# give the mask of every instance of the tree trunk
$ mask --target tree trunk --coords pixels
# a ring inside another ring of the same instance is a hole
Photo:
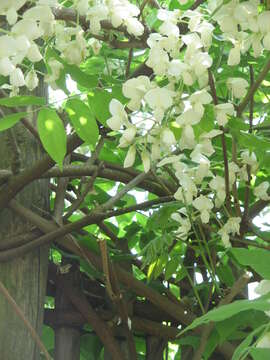
[[[7,288],[9,292],[39,335],[41,335],[41,330],[43,319],[43,309],[47,277],[48,257],[48,246],[39,248],[24,256],[5,263],[0,263],[0,279]],[[15,313],[1,293],[0,295],[0,355],[1,359],[10,360],[36,360],[40,358],[39,351],[25,326]],[[0,169],[11,169],[16,147],[12,143],[12,137],[16,140],[20,154],[20,160],[22,168],[30,167],[36,160],[42,157],[42,151],[41,147],[29,132],[20,124],[11,129],[0,134]],[[20,218],[7,208],[0,213],[0,248],[12,248],[20,236],[29,234],[33,230],[33,226]],[[49,189],[47,180],[40,180],[34,182],[26,187],[17,195],[16,200],[24,206],[40,213],[44,216],[44,211],[49,211]],[[41,96],[46,96],[46,88],[41,84],[37,94]],[[31,122],[34,123],[34,116]]]
[[[80,338],[81,334],[79,326],[72,326],[64,322],[59,326],[55,326],[55,341],[54,360],[80,360]],[[59,279],[57,283],[56,293],[55,300],[55,306],[56,318],[58,313],[62,314],[65,313],[69,313],[76,310],[67,297],[61,285],[61,279],[68,280],[69,285],[76,288],[76,287],[80,288],[80,275],[78,271],[75,265],[67,274],[63,274],[58,276]],[[61,263],[68,264],[67,260]]]

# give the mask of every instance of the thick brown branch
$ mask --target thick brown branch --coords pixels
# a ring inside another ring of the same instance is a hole
[[[91,326],[97,334],[99,338],[100,338],[104,345],[109,351],[111,355],[113,360],[126,360],[118,344],[114,338],[112,333],[110,329],[105,322],[101,319],[88,302],[83,292],[76,290],[71,288],[67,282],[63,282],[62,286],[64,291],[69,298],[71,302],[83,316]]]
[[[45,155],[44,158],[37,162],[30,168],[23,171],[17,175],[10,178],[8,182],[3,185],[0,192],[0,211],[6,207],[10,200],[14,198],[18,192],[22,190],[23,188],[34,180],[41,177],[41,175],[51,168],[56,163],[48,156],[50,155]],[[82,140],[75,134],[69,138],[67,148],[67,154],[71,153],[75,149],[82,144]]]

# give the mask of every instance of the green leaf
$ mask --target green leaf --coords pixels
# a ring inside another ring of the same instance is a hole
[[[75,81],[80,85],[88,89],[91,89],[96,87],[98,83],[98,76],[96,75],[90,75],[85,72],[83,72],[80,68],[75,65],[71,65],[66,63],[62,61],[63,65],[64,63],[64,68],[67,73],[70,74],[71,78]]]
[[[243,311],[253,309],[257,310],[264,311],[270,310],[270,304],[269,300],[270,296],[270,293],[269,293],[259,298],[254,300],[237,300],[230,304],[221,306],[220,307],[210,311],[206,314],[194,320],[189,326],[185,328],[186,329],[179,334],[181,334],[198,326],[207,323],[211,321],[221,321],[231,317],[236,314]]]
[[[42,144],[50,156],[59,166],[62,170],[63,161],[66,154],[67,141],[65,129],[61,119],[58,116],[55,110],[46,108],[41,110],[38,115],[37,124],[38,130]]]
[[[231,248],[231,252],[235,257],[240,264],[244,266],[249,266],[262,276],[265,279],[269,279],[270,281],[270,269],[269,265],[270,261],[270,252],[267,250],[256,248],[258,249]]]
[[[80,355],[85,359],[90,360],[94,360],[98,359],[100,353],[102,348],[103,347],[101,342],[97,336],[93,334],[86,334],[80,337]]]
[[[80,137],[84,141],[89,144],[95,145],[97,142],[99,134],[99,130],[95,120],[87,105],[82,101],[78,99],[72,99],[67,101],[65,108],[69,116],[73,126],[75,128],[76,132]]]
[[[43,343],[48,351],[54,348],[54,332],[52,328],[48,326],[44,325],[43,324],[42,331],[42,337],[41,339]]]
[[[167,280],[174,274],[176,270],[179,265],[179,259],[178,257],[174,257],[174,258],[168,261],[165,272],[165,280]]]
[[[226,339],[231,340],[237,329],[244,329],[248,327],[252,330],[262,325],[267,319],[266,315],[263,312],[254,310],[249,310],[237,314],[230,318],[220,322],[217,322],[215,325],[219,335],[219,342],[221,343],[225,341]]]
[[[251,356],[252,356],[253,360],[269,360],[270,358],[270,349],[268,348],[252,348],[250,352]]]
[[[237,138],[238,142],[243,148],[247,148],[252,151],[259,151],[261,152],[268,151],[270,146],[270,142],[264,138],[263,137],[252,134],[243,133],[242,131],[239,131],[235,129],[231,129],[232,134]]]
[[[231,287],[234,283],[235,281],[231,267],[226,264],[221,263],[217,266],[216,271],[217,275],[220,280],[221,281],[227,285],[225,286]]]
[[[5,116],[1,118],[0,119],[0,131],[3,131],[10,128],[16,124],[22,118],[28,115],[27,114],[26,112],[20,112],[18,113],[12,114]]]
[[[126,99],[124,97],[122,94],[121,89],[119,86],[113,86],[111,92],[104,90],[97,89],[94,94],[94,96],[88,96],[88,99],[89,105],[94,114],[99,122],[103,124],[105,126],[107,126],[107,121],[111,116],[111,115],[109,111],[109,107],[110,101],[114,98],[118,100],[123,103],[124,103]]]
[[[15,107],[23,106],[36,105],[41,106],[46,105],[46,103],[45,98],[41,97],[31,96],[15,96],[13,97],[5,98],[1,98],[0,101],[0,105],[8,107],[12,107],[17,106]]]
[[[247,130],[249,129],[249,125],[243,122],[244,121],[240,118],[234,117],[230,119],[229,119],[228,123],[228,127],[231,129],[239,130]]]
[[[265,324],[264,324],[250,333],[240,344],[236,349],[233,355],[232,360],[239,360],[248,348],[252,341],[254,336],[258,334],[262,331],[264,330],[265,326]]]
[[[93,97],[88,97],[89,104],[91,108],[99,122],[103,124],[105,126],[107,126],[106,122],[111,116],[110,112],[109,111],[109,104],[112,98],[111,94],[104,90],[100,90],[102,91],[96,91]]]

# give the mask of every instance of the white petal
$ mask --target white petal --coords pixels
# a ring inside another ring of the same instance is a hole
[[[134,164],[136,155],[136,149],[135,145],[134,145],[130,147],[127,153],[124,163],[124,168],[130,167]]]

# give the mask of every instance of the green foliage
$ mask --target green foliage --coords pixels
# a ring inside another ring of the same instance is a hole
[[[62,167],[64,158],[66,154],[66,148],[67,144],[66,135],[65,129],[61,119],[60,119],[55,110],[47,108],[40,110],[38,116],[37,123],[39,135],[43,145],[46,150],[52,159],[58,164],[61,169]]]
[[[185,329],[182,333],[194,328],[198,326],[212,321],[216,322],[224,320],[231,317],[236,314],[248,310],[256,310],[265,311],[270,310],[270,304],[269,299],[270,297],[270,293],[258,299],[252,300],[237,300],[230,304],[221,306],[218,308],[210,311],[206,314],[194,320],[191,325],[185,328]]]
[[[3,131],[8,129],[15,125],[18,122],[28,114],[25,112],[19,112],[17,113],[16,113],[4,116],[1,118],[0,119],[0,131]]]
[[[94,146],[97,142],[99,134],[98,127],[95,120],[88,107],[84,102],[78,99],[71,99],[66,102],[65,109],[69,115],[72,124],[77,133],[81,138],[83,140],[88,144]]]
[[[240,264],[244,266],[249,266],[264,278],[270,280],[270,270],[269,266],[270,258],[270,254],[268,250],[253,248],[248,249],[238,248],[234,248],[230,250]]]
[[[67,132],[74,132],[86,143],[69,154],[70,167],[79,167],[84,171],[92,156],[96,157],[92,164],[97,173],[70,176],[65,193],[63,217],[79,199],[79,204],[68,219],[64,217],[64,227],[98,211],[140,173],[144,170],[141,158],[142,151],[150,155],[151,169],[145,178],[104,212],[105,221],[87,225],[71,234],[72,243],[78,251],[74,253],[65,248],[65,243],[50,245],[50,260],[59,265],[63,262],[75,262],[84,281],[79,285],[95,311],[113,314],[113,319],[105,320],[109,329],[121,315],[117,302],[110,301],[108,294],[103,298],[83,287],[89,279],[105,291],[108,285],[104,275],[104,268],[96,266],[85,256],[84,250],[100,256],[99,239],[106,239],[108,258],[113,267],[126,271],[148,289],[145,295],[118,279],[120,291],[127,303],[130,316],[140,317],[135,308],[152,305],[165,319],[152,316],[151,310],[140,319],[154,322],[151,326],[181,332],[178,338],[170,337],[166,358],[173,360],[191,357],[201,344],[200,326],[210,323],[214,325],[205,345],[202,358],[211,360],[213,353],[229,341],[235,348],[232,360],[242,360],[248,356],[254,360],[270,359],[269,349],[255,347],[268,328],[269,320],[265,312],[270,310],[270,293],[255,300],[244,299],[240,289],[230,304],[219,306],[220,302],[229,294],[240,274],[249,271],[256,280],[270,280],[270,267],[268,209],[264,207],[265,224],[259,226],[249,212],[259,215],[260,206],[269,204],[269,200],[263,200],[254,191],[257,186],[270,180],[270,119],[269,115],[270,75],[269,70],[240,115],[238,110],[243,100],[233,96],[227,85],[228,79],[234,77],[245,79],[248,83],[247,90],[252,89],[266,63],[267,50],[255,58],[254,48],[263,44],[265,34],[258,32],[252,40],[252,47],[243,52],[239,65],[228,66],[228,57],[232,49],[248,40],[249,32],[242,31],[238,39],[231,40],[221,29],[207,2],[201,2],[198,13],[183,13],[201,1],[160,0],[159,4],[162,9],[168,8],[175,17],[171,27],[183,37],[193,26],[195,35],[203,41],[195,46],[213,59],[211,67],[201,76],[197,76],[204,64],[197,64],[196,71],[185,58],[196,61],[183,39],[176,44],[180,51],[176,55],[173,50],[173,37],[165,35],[159,44],[169,55],[164,57],[165,67],[169,67],[172,61],[183,61],[180,73],[191,78],[191,85],[181,76],[157,74],[145,65],[151,50],[147,35],[157,33],[163,23],[154,2],[140,1],[131,3],[144,8],[137,18],[146,26],[143,37],[130,35],[125,18],[118,29],[111,29],[108,21],[101,23],[101,32],[92,36],[88,22],[80,24],[82,18],[78,17],[68,21],[65,36],[77,42],[75,30],[82,26],[86,42],[101,38],[99,54],[89,45],[80,65],[66,60],[57,43],[62,41],[51,36],[42,40],[40,50],[44,60],[34,64],[27,58],[18,67],[28,72],[31,68],[39,74],[54,75],[49,60],[57,60],[60,64],[59,77],[48,82],[52,88],[58,87],[67,97],[57,110],[43,97],[24,95],[0,98],[0,104],[5,114],[0,119],[0,132],[8,129],[30,115],[31,125],[37,128],[44,149],[62,170],[67,151]],[[129,79],[133,79],[134,72],[149,78],[151,89],[160,87],[174,91],[172,105],[165,109],[165,115],[159,122],[158,114],[163,104],[154,108],[146,101],[144,84],[136,85],[134,96],[143,99],[139,110],[131,111],[122,90],[123,84]],[[104,346],[89,324],[82,328],[80,360],[104,360]],[[213,203],[209,223],[203,223],[200,210],[193,206],[193,200],[201,194]],[[132,328],[138,360],[145,360],[147,349],[145,340],[150,334]],[[224,246],[220,231],[231,217],[241,217],[239,229],[228,233],[230,243]],[[223,128],[218,124],[216,104],[230,103],[234,109]],[[205,104],[196,99],[194,104],[188,103],[190,95],[205,88],[215,101]],[[50,353],[54,351],[54,334],[51,328],[43,326],[42,340]],[[52,215],[62,184],[59,179],[51,178],[50,183],[54,195],[50,198]],[[199,31],[201,25],[207,25],[208,20],[214,25],[211,47],[203,44],[205,33]],[[195,319],[192,323],[180,320],[170,312],[172,303]],[[253,171],[242,159],[245,150],[255,153],[259,168]],[[124,169],[123,164],[130,147],[135,144],[137,152],[133,167]],[[110,113],[110,101],[117,98],[124,107],[126,113],[114,114]],[[166,196],[172,196],[168,202],[136,208],[139,203],[158,199]],[[185,124],[179,125],[178,118],[189,106],[195,111]],[[118,117],[120,131],[109,129],[106,121],[114,115]],[[172,131],[176,141],[169,145],[162,137],[164,129]],[[210,186],[210,182],[217,175],[224,180],[217,191]],[[119,144],[131,129],[136,128],[136,135],[125,144]],[[67,10],[73,12],[75,1],[58,0]],[[79,94],[70,93],[68,83],[70,77],[76,84]],[[229,192],[227,199],[221,204],[217,203],[219,192]],[[181,202],[174,198],[176,191],[181,188],[185,190]],[[183,236],[182,221],[190,220],[191,226]],[[209,140],[206,134],[214,130],[225,131]],[[179,145],[186,130],[189,136],[186,146]],[[44,306],[54,308],[54,298],[49,298]],[[160,157],[153,154],[154,143],[162,153]],[[168,307],[159,308],[157,299],[168,303]],[[104,143],[97,153],[96,146],[102,136]],[[156,166],[161,159],[168,160],[166,166]],[[6,84],[8,77],[0,76],[0,85]],[[188,191],[193,192],[190,200],[183,199]],[[234,165],[238,168],[234,173],[226,169]],[[6,180],[0,177],[0,191]],[[207,83],[207,78],[213,76],[213,84]],[[197,111],[204,115],[196,121]],[[171,217],[175,213],[179,214],[180,220]],[[160,339],[167,341],[168,337],[161,335]],[[19,133],[18,143],[24,142]],[[266,6],[261,2],[259,12]],[[149,300],[148,295],[152,290],[154,294]],[[200,172],[206,171],[201,181]],[[134,205],[135,211],[126,210]],[[43,217],[42,209],[36,212]],[[156,58],[157,64],[164,59]]]
[[[0,105],[8,107],[16,107],[33,105],[42,106],[46,104],[45,98],[41,97],[31,96],[25,96],[21,95],[19,96],[15,96],[8,98],[0,98]]]

